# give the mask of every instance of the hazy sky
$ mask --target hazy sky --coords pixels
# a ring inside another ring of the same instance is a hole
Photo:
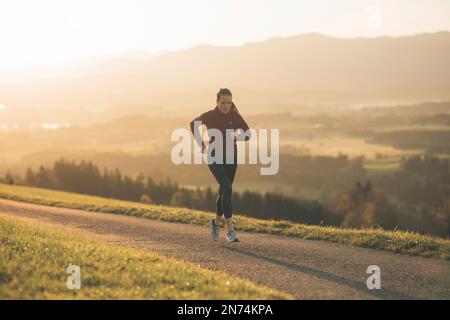
[[[340,37],[399,35],[450,30],[450,0],[233,0],[220,1],[214,0],[18,0],[0,0],[0,67],[17,67],[35,64],[60,62],[87,56],[118,53],[130,50],[144,50],[152,52],[164,50],[177,50],[203,43],[222,45],[240,45],[249,41],[260,41],[276,36],[286,36],[311,32],[317,32]]]

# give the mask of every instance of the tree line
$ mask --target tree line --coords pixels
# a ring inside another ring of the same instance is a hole
[[[118,169],[110,170],[106,168],[102,170],[90,161],[80,161],[79,163],[61,158],[50,167],[40,166],[37,170],[27,169],[24,178],[17,177],[13,183],[104,197],[148,203],[176,206],[208,211],[215,211],[215,205],[218,192],[209,187],[205,188],[198,187],[194,188],[184,187],[168,179],[157,182],[149,176],[145,176],[141,173],[132,177],[121,173]],[[334,220],[328,216],[333,214],[322,204],[318,200],[300,199],[270,192],[264,194],[248,191],[242,192],[233,192],[233,207],[236,212],[263,219],[283,219],[310,224],[328,223]],[[11,182],[12,178],[10,175],[3,180]]]

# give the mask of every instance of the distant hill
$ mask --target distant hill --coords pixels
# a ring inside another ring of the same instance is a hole
[[[293,111],[305,105],[335,105],[389,103],[396,103],[450,99],[450,32],[397,37],[361,38],[345,39],[312,34],[270,39],[266,41],[247,43],[239,47],[225,47],[202,44],[186,50],[146,56],[144,52],[134,52],[83,63],[66,74],[48,75],[31,81],[10,83],[3,78],[0,88],[1,104],[25,107],[53,108],[91,112],[102,118],[103,109],[110,116],[131,112],[164,113],[168,115],[172,112],[191,114],[213,105],[215,92],[221,87],[228,87],[234,91],[237,104],[249,112],[278,111]]]

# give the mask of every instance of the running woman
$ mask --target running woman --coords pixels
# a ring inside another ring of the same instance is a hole
[[[233,211],[231,202],[232,196],[232,186],[237,168],[237,157],[236,136],[233,137],[234,158],[227,163],[226,158],[227,149],[226,146],[226,129],[234,129],[232,130],[242,129],[245,133],[244,140],[246,141],[250,139],[250,134],[249,127],[238,111],[232,100],[232,94],[230,90],[222,87],[217,94],[215,108],[204,113],[192,120],[190,124],[191,130],[197,142],[201,147],[204,153],[206,146],[201,138],[197,140],[200,134],[196,135],[195,132],[194,122],[199,121],[209,129],[218,129],[222,133],[223,141],[223,159],[222,163],[218,163],[214,162],[208,165],[209,169],[220,186],[216,202],[216,217],[209,220],[210,226],[211,236],[214,241],[217,241],[219,237],[219,227],[222,221],[224,215],[227,229],[226,235],[228,242],[238,242],[239,240],[236,235],[236,231],[233,225],[232,216]],[[209,143],[214,142],[214,137],[210,137]],[[214,149],[210,155],[214,156]]]

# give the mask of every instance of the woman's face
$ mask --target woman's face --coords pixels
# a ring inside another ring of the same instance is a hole
[[[227,113],[230,111],[232,104],[232,96],[228,95],[221,95],[219,100],[216,101],[217,105],[219,109],[222,113]]]

